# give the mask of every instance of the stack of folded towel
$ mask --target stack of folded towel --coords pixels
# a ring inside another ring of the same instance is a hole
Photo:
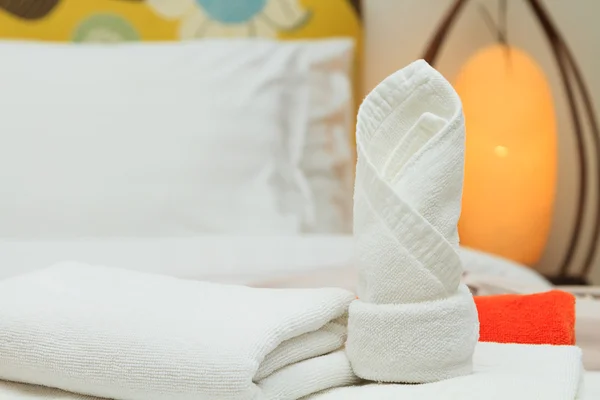
[[[228,399],[248,399],[259,398],[296,399],[327,388],[350,384],[356,381],[341,350],[346,338],[345,314],[354,294],[340,289],[298,289],[294,290],[258,289],[182,280],[149,274],[69,263],[0,282],[0,377],[6,380],[53,387],[77,393],[124,400],[164,400],[209,398]]]
[[[479,321],[473,297],[460,280],[462,270],[456,225],[460,213],[464,143],[464,127],[460,100],[447,82],[422,60],[388,77],[366,99],[359,112],[357,136],[358,156],[355,196],[355,239],[360,281],[357,301],[352,293],[339,289],[257,289],[197,282],[107,268],[68,263],[0,282],[0,379],[17,383],[0,383],[1,400],[82,399],[84,395],[126,400],[260,400],[293,400],[305,397],[312,400],[447,399],[520,399],[569,400],[580,397],[581,351],[573,346],[479,343]]]

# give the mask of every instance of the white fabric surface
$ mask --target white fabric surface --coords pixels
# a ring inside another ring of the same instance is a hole
[[[466,247],[460,247],[460,255],[465,271],[479,283],[480,294],[485,295],[515,293],[519,293],[523,294],[548,291],[553,289],[553,285],[535,270],[505,258]],[[491,282],[487,286],[485,282],[487,276],[488,282],[490,278],[503,280],[504,284],[500,285]]]
[[[301,42],[309,61],[309,101],[308,124],[304,141],[300,167],[311,189],[314,217],[312,221],[306,221],[303,227],[303,233],[342,234],[352,233],[352,197],[355,160],[351,137],[354,131],[355,104],[353,100],[352,73],[353,61],[352,42],[348,40],[328,40],[317,46],[313,41]]]
[[[583,349],[583,360],[585,369],[589,371],[600,371],[600,301],[596,300],[580,298],[576,298],[576,320],[575,325],[576,345]],[[597,398],[600,399],[600,394]]]
[[[580,384],[584,377],[582,373],[580,348],[572,346],[544,346],[488,343],[478,343],[473,357],[474,369],[472,374],[438,382],[416,385],[374,384],[335,389],[309,397],[310,400],[442,400],[448,399],[473,400],[534,400],[555,400],[596,399],[590,396],[585,397],[585,386]]]
[[[477,311],[469,290],[460,281],[463,270],[459,253],[457,225],[461,207],[465,134],[461,103],[451,85],[422,59],[389,76],[368,95],[359,110],[357,128],[357,162],[354,204],[354,231],[358,273],[358,299],[350,306],[347,351],[353,369],[360,378],[382,382],[430,382],[470,374],[472,367],[472,355],[479,333]]]
[[[600,372],[586,372],[584,375],[584,385],[583,390],[584,396],[583,398],[587,400],[593,400],[600,399]]]
[[[356,291],[358,277],[353,256],[353,240],[350,236],[320,235],[304,236],[260,237],[207,236],[190,238],[154,238],[59,241],[0,241],[0,280],[40,269],[65,260],[72,260],[87,264],[106,265],[137,271],[157,273],[182,278],[224,283],[248,285],[257,287],[290,288],[340,287],[352,291]],[[458,251],[466,271],[477,276],[479,282],[488,282],[490,287],[498,284],[498,278],[511,290],[520,287],[528,288],[526,292],[551,290],[552,286],[534,271],[489,254],[462,248]],[[600,302],[589,300],[577,299],[577,345],[583,349],[584,367],[588,370],[600,370],[600,339],[597,334],[599,327],[598,309]]]
[[[101,400],[97,397],[94,397],[62,391],[58,389],[40,386],[16,383],[12,382],[0,381],[0,397],[4,400]]]
[[[190,236],[207,233],[295,234],[302,230],[343,231],[341,215],[348,212],[332,205],[344,193],[351,193],[351,183],[335,175],[339,168],[352,162],[347,150],[336,138],[349,132],[347,117],[351,109],[350,78],[344,68],[352,58],[352,42],[348,40],[285,43],[265,40],[213,40],[178,43],[130,43],[117,46],[46,44],[0,41],[0,106],[4,111],[0,126],[0,238],[57,239],[87,237]],[[321,216],[328,213],[333,216],[320,228],[315,218],[317,199]],[[323,148],[336,149],[333,155]]]
[[[66,263],[0,282],[0,379],[54,387],[72,392],[123,400],[271,399],[292,400],[326,388],[351,384],[355,381],[344,355],[332,352],[341,348],[346,338],[345,315],[354,295],[341,289],[257,289],[184,280],[111,268]]]
[[[213,236],[208,235],[186,238],[117,238],[113,239],[30,241],[0,240],[0,279],[40,269],[65,260],[71,260],[83,263],[105,265],[144,272],[153,272],[182,278],[266,287],[341,287],[356,292],[358,279],[354,258],[354,242],[352,236],[340,235],[265,236]],[[488,254],[461,248],[459,251],[465,270],[478,276],[499,277],[545,291],[553,287],[538,274],[522,266]]]
[[[0,241],[0,279],[10,277],[40,269],[67,260],[96,265],[103,265],[143,272],[159,273],[180,278],[266,287],[342,287],[354,291],[356,286],[356,275],[353,259],[353,242],[350,236],[311,235],[307,236],[201,236],[190,238],[128,238],[92,240],[34,241]]]
[[[542,392],[538,397],[531,397],[526,400],[537,399],[552,400],[556,397],[556,393],[551,393],[549,397],[545,397],[547,391],[553,390],[558,385],[563,385],[558,393],[565,393],[565,387],[573,387],[573,380],[569,370],[570,366],[560,363],[556,365],[551,365],[551,369],[562,368],[569,374],[557,376],[558,381],[550,380],[545,374],[547,368],[540,369],[539,365],[532,365],[538,361],[537,357],[529,362],[525,359],[526,364],[521,369],[521,360],[515,364],[517,369],[507,368],[500,362],[494,363],[499,369],[490,371],[489,363],[480,363],[480,353],[476,347],[474,369],[478,373],[472,376],[459,378],[461,383],[450,388],[448,381],[416,386],[387,385],[384,389],[374,385],[362,387],[358,386],[328,390],[312,396],[308,396],[305,400],[414,400],[426,399],[429,394],[436,400],[454,399],[493,400],[520,399],[519,395],[502,397],[511,387],[513,381],[506,383],[514,373],[518,382],[525,382],[535,390]],[[4,400],[97,400],[97,399],[43,387],[5,382],[0,381],[0,398]],[[579,387],[580,394],[575,398],[579,400],[593,400],[600,399],[600,372],[585,372],[583,378],[583,386]],[[469,390],[469,384],[476,379],[490,385],[488,390],[482,387],[482,383],[477,383],[473,390]],[[482,394],[474,391],[477,387],[487,390]],[[565,355],[568,363],[574,362],[572,356]],[[500,378],[502,373],[506,373],[506,378]],[[501,351],[501,359],[506,354]],[[561,357],[553,353],[552,357]],[[564,397],[559,400],[569,399],[569,397]],[[550,385],[546,391],[545,384]],[[523,371],[528,367],[532,368],[527,371]],[[528,375],[532,370],[534,375]],[[543,385],[533,385],[537,382]]]

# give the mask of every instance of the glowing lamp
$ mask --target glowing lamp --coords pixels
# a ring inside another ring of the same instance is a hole
[[[533,265],[538,261],[544,249],[550,230],[556,184],[557,154],[556,119],[550,86],[542,70],[533,59],[524,52],[514,47],[498,44],[483,49],[470,58],[460,71],[454,85],[463,103],[466,126],[465,174],[462,212],[459,224],[460,244],[506,257],[527,265]]]
[[[499,0],[498,24],[485,6],[479,6],[482,15],[499,43],[477,53],[465,64],[456,81],[455,86],[464,103],[467,130],[466,163],[463,210],[459,226],[462,244],[495,253],[529,265],[537,262],[548,236],[555,188],[556,168],[556,125],[550,89],[540,67],[524,52],[511,46],[507,38],[507,0]],[[565,254],[559,261],[557,272],[547,277],[556,285],[587,285],[600,245],[600,197],[588,195],[600,192],[600,174],[592,172],[600,170],[600,125],[589,89],[572,51],[541,0],[522,0],[531,10],[546,38],[557,65],[571,120],[571,129],[565,129],[560,135],[571,135],[575,142],[577,155],[574,161],[578,166],[578,191],[568,194],[577,199],[572,231],[565,242]],[[446,38],[468,0],[454,0],[440,21],[424,51],[423,58],[434,66]],[[590,240],[583,240],[586,220],[591,222]],[[575,262],[575,254],[582,255],[581,262]]]

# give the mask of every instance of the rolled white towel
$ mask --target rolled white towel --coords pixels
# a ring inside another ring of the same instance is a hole
[[[341,289],[258,289],[185,280],[118,269],[67,263],[0,282],[0,379],[52,387],[75,393],[124,400],[266,399],[293,400],[327,388],[351,384],[357,381],[341,348],[346,340],[346,313],[354,294]]]
[[[358,299],[350,306],[347,351],[353,369],[360,378],[382,382],[431,382],[469,374],[472,370],[472,357],[479,330],[477,311],[468,288],[459,282],[463,271],[458,251],[457,223],[461,208],[465,132],[460,100],[448,82],[424,61],[417,61],[387,78],[368,95],[360,107],[357,128],[357,154],[354,214],[354,233],[358,274]]]

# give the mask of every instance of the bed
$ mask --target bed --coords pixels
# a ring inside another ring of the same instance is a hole
[[[0,4],[0,37],[12,40],[1,43],[0,107],[13,110],[0,120],[0,133],[11,141],[0,149],[0,279],[20,274],[60,261],[70,260],[166,274],[184,278],[267,287],[339,286],[353,290],[357,280],[353,269],[351,227],[354,154],[352,136],[359,86],[362,27],[358,0],[271,0],[262,12],[223,15],[198,7],[187,9],[174,0],[110,1],[57,0]],[[511,263],[466,250],[463,255],[467,271],[527,282],[538,291],[551,287],[541,276]],[[590,399],[600,395],[600,375],[591,372],[585,377]],[[235,30],[222,21],[238,17]],[[226,190],[213,184],[215,179],[228,183]],[[306,39],[328,39],[317,45]],[[64,42],[78,42],[77,49]],[[39,41],[59,42],[42,46]],[[227,158],[236,160],[237,169]]]

